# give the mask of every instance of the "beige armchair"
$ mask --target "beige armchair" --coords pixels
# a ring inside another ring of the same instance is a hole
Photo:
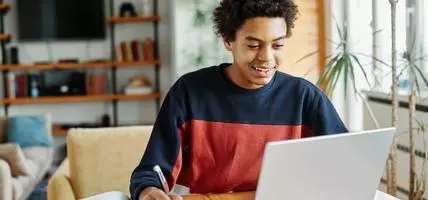
[[[18,147],[19,151],[22,152],[23,158],[22,162],[26,167],[27,175],[13,175],[13,168],[7,160],[0,158],[0,200],[24,200],[28,198],[35,187],[43,178],[51,166],[52,160],[53,160],[54,148],[50,147],[32,147],[22,148]],[[7,118],[0,118],[0,144],[4,144],[7,140],[6,136],[7,130]],[[53,141],[51,131],[51,121],[50,114],[46,114],[46,123],[51,140]]]
[[[130,127],[103,128],[81,129],[72,129],[68,132],[67,141],[67,147],[68,157],[61,165],[49,181],[48,186],[48,200],[72,200],[84,198],[102,193],[113,191],[119,191],[129,195],[129,186],[131,173],[138,164],[144,152],[152,130],[152,126],[134,126]]]

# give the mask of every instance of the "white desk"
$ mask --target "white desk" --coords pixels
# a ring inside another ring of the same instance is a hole
[[[399,200],[399,199],[389,195],[380,191],[377,191],[376,195],[374,200]]]
[[[81,200],[128,200],[128,199],[123,193],[119,192],[106,192],[108,193],[104,193],[87,198]],[[400,200],[387,194],[380,191],[377,191],[376,195],[374,200]]]

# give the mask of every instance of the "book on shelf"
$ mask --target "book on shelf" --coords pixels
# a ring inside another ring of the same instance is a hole
[[[92,95],[105,94],[106,92],[106,79],[107,75],[104,73],[101,73],[97,74],[87,74],[86,77],[86,94]]]
[[[82,82],[72,82],[74,76],[68,77],[68,81],[53,79],[51,77],[56,75],[41,73],[8,73],[7,78],[7,90],[8,98],[25,98],[30,97],[34,98],[42,96],[56,96],[79,95],[98,95],[107,93],[107,73],[83,73],[83,77]],[[60,87],[64,86],[68,87],[67,91],[60,91]]]
[[[115,47],[116,60],[119,61],[127,62],[140,61],[151,61],[155,59],[154,56],[153,42],[151,38],[146,38],[144,41],[138,40],[122,41],[117,45]]]
[[[15,98],[16,96],[16,92],[15,75],[14,73],[9,73],[7,77],[7,93],[9,98]]]
[[[17,74],[13,73],[9,73],[7,77],[7,93],[9,98],[24,97],[36,97],[39,95],[39,91],[41,83],[41,79],[39,75],[40,74],[30,73],[23,73]]]

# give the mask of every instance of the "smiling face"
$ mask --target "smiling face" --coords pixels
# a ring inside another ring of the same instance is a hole
[[[234,61],[231,67],[227,68],[226,72],[231,80],[236,84],[241,87],[249,89],[254,89],[259,88],[268,83],[272,78],[278,67],[282,67],[285,57],[284,47],[287,33],[287,26],[284,18],[262,17],[257,17],[246,20],[242,27],[236,31],[235,41],[224,41],[225,47],[232,52]]]

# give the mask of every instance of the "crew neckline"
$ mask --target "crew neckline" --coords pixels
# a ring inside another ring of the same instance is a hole
[[[226,68],[230,67],[233,64],[229,63],[221,63],[217,68],[219,71],[224,81],[224,82],[230,90],[238,93],[251,94],[263,94],[269,91],[275,83],[276,78],[278,73],[276,71],[272,78],[269,82],[268,84],[262,86],[262,87],[255,89],[250,89],[244,88],[238,85],[232,81],[229,77],[226,72]]]

